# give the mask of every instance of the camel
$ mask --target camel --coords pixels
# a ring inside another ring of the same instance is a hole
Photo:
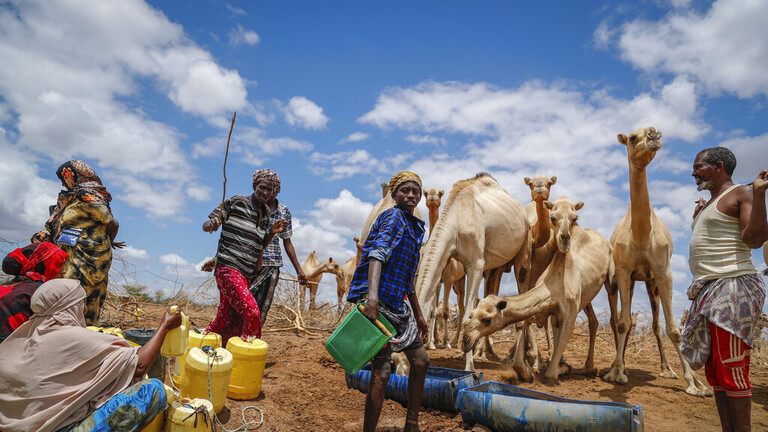
[[[551,314],[553,319],[554,333],[554,347],[544,378],[555,381],[559,375],[571,372],[572,368],[563,361],[562,357],[574,327],[579,311],[584,310],[588,317],[590,338],[588,355],[585,365],[585,373],[596,374],[594,366],[594,346],[598,323],[591,302],[604,284],[607,289],[613,264],[610,242],[596,231],[583,229],[575,222],[578,218],[576,211],[583,207],[583,202],[575,203],[568,197],[560,197],[554,202],[545,202],[554,221],[557,250],[552,261],[533,288],[516,296],[502,297],[491,295],[480,301],[465,326],[463,349],[467,351],[472,349],[480,337],[488,335],[513,323],[532,320],[543,326]],[[522,344],[518,344],[518,350],[522,351]],[[522,356],[521,351],[515,356]]]
[[[436,312],[429,320],[429,341],[426,349],[436,349],[436,347],[443,347],[452,348],[448,338],[448,327],[447,322],[449,315],[449,298],[451,289],[456,292],[461,316],[464,310],[464,306],[465,272],[462,264],[451,258],[441,275],[441,281],[443,285],[443,298],[442,307],[438,309],[437,305],[440,299],[439,292],[435,299],[435,308]],[[444,190],[436,188],[427,188],[424,192],[426,206],[429,208],[429,224],[430,230],[429,235],[431,239],[434,228],[439,217],[439,208],[441,204],[441,199],[444,194]],[[442,324],[443,334],[440,344],[436,344],[437,335],[435,331],[438,319]],[[458,344],[460,329],[458,327],[454,341],[454,345]]]
[[[309,283],[304,288],[308,288],[310,292],[310,309],[316,309],[316,296],[319,284],[322,278],[322,273],[330,273],[338,275],[340,272],[340,268],[337,262],[335,262],[332,257],[321,263],[318,262],[317,254],[314,250],[301,266],[302,270],[307,277]],[[301,300],[301,307],[303,310],[304,304],[305,292],[303,290]]]
[[[342,299],[349,291],[351,283],[356,267],[357,256],[354,256],[349,259],[340,267],[340,271],[336,274],[338,306],[338,312],[340,312],[342,308]],[[355,236],[354,240],[356,243],[358,239]]]
[[[463,264],[467,275],[466,304],[474,306],[478,296],[479,287],[484,271],[503,266],[510,261],[514,261],[515,273],[519,286],[526,286],[530,253],[527,243],[529,235],[529,225],[522,206],[515,200],[488,173],[481,173],[470,179],[457,182],[450,192],[442,213],[436,223],[432,236],[423,249],[417,273],[415,286],[422,312],[426,319],[431,319],[442,273],[451,258]],[[473,352],[465,352],[465,369],[474,371]],[[468,312],[470,308],[465,309],[462,320],[469,320]]]
[[[557,180],[556,176],[549,178],[543,175],[537,175],[532,178],[526,177],[524,179],[525,184],[529,186],[531,190],[532,202],[525,206],[526,215],[531,225],[531,230],[534,243],[533,244],[534,249],[544,246],[548,241],[551,235],[552,227],[549,218],[549,210],[542,204],[549,199],[551,186],[555,184]]]
[[[697,396],[712,396],[711,392],[694,373],[687,361],[680,353],[681,334],[671,308],[673,282],[670,261],[672,255],[673,243],[666,225],[655,213],[649,198],[646,169],[662,146],[661,133],[651,126],[631,132],[629,136],[618,134],[618,141],[627,148],[629,168],[630,202],[628,211],[615,228],[610,240],[614,250],[615,278],[608,291],[611,310],[611,325],[615,334],[616,358],[604,377],[605,381],[623,384],[629,382],[625,372],[624,357],[631,325],[631,303],[635,281],[644,281],[651,302],[653,329],[659,350],[661,362],[660,376],[677,379],[678,375],[671,369],[663,350],[659,317],[659,300],[663,308],[667,335],[675,347],[684,371],[684,377],[688,385],[686,393]],[[616,311],[619,295],[621,302],[621,312]]]

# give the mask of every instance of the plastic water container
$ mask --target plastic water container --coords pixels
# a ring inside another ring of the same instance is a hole
[[[187,354],[192,347],[202,348],[204,346],[210,346],[215,348],[222,347],[222,339],[219,334],[212,332],[206,334],[202,331],[198,329],[190,329],[189,332],[187,352],[177,358],[175,371],[172,375],[172,381],[178,388],[180,385]]]
[[[146,344],[151,338],[155,334],[156,330],[152,329],[128,329],[123,334],[125,339],[138,345],[142,346]],[[158,355],[150,366],[146,373],[149,378],[156,378],[163,381],[165,377],[166,367],[166,359],[163,355]]]
[[[173,402],[168,409],[166,428],[166,432],[185,432],[189,431],[208,432],[213,432],[214,412],[213,404],[209,401],[205,399],[194,399],[184,404],[177,401]]]
[[[164,420],[164,416],[165,412],[170,412],[171,404],[175,401],[175,397],[172,388],[164,384],[165,391],[168,407],[166,411],[162,412],[155,417],[143,430],[145,432],[159,432],[163,431]]]
[[[225,405],[233,364],[233,357],[231,353],[223,348],[204,347],[203,349],[193,347],[187,355],[184,374],[181,381],[180,394],[182,398],[196,398],[209,399],[209,393],[208,383],[210,373],[210,387],[211,401],[217,414]]]
[[[170,330],[166,335],[161,348],[161,354],[164,356],[173,356],[177,357],[183,355],[187,349],[189,323],[189,319],[187,315],[182,313],[182,324],[178,327]],[[170,313],[174,313],[178,310],[178,306],[174,305],[169,308]]]
[[[120,337],[120,338],[124,338],[123,332],[120,328],[112,327],[87,326],[86,328],[90,330],[108,334],[111,334]]]
[[[232,399],[242,400],[251,399],[258,397],[260,393],[262,385],[263,371],[265,366],[268,346],[265,342],[259,339],[255,339],[249,342],[244,340],[239,337],[233,337],[229,339],[226,348],[233,354],[233,367],[230,382],[228,389],[227,396]]]
[[[325,345],[327,350],[347,373],[352,374],[359,370],[378,353],[392,337],[385,334],[361,312],[359,308],[354,308],[345,318],[328,339]],[[378,320],[390,333],[394,335],[395,329],[380,313]]]

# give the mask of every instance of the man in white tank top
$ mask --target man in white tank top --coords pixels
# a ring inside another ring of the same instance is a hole
[[[731,178],[737,161],[731,151],[723,147],[704,149],[695,158],[692,174],[700,191],[707,190],[712,194],[708,202],[700,198],[694,211],[689,259],[693,282],[688,291],[689,298],[693,301],[684,327],[681,351],[695,369],[704,365],[707,379],[712,386],[723,432],[751,431],[751,384],[749,380],[749,368],[754,326],[761,313],[766,293],[765,284],[751,260],[751,249],[761,247],[768,237],[765,201],[768,184],[768,170],[762,170],[752,185],[735,185]]]

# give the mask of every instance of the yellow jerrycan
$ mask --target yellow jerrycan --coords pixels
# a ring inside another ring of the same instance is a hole
[[[170,413],[171,404],[175,401],[175,397],[172,388],[164,384],[163,385],[165,390],[168,407],[166,411],[159,414],[143,429],[143,432],[163,432],[164,416],[165,412],[168,412]]]
[[[266,360],[268,347],[266,343],[259,339],[254,339],[250,342],[244,340],[239,337],[231,337],[227,344],[227,350],[231,352],[233,356],[233,368],[227,395],[230,398],[240,400],[252,399],[258,397],[260,393],[262,385],[263,372]]]
[[[209,399],[209,374],[210,376],[210,399],[217,414],[222,410],[226,402],[227,390],[229,386],[233,363],[233,355],[224,348],[212,348],[207,346],[202,349],[194,347],[189,351],[186,360],[184,373],[181,380],[180,393],[181,398],[200,398]]]
[[[182,313],[182,324],[178,327],[170,330],[166,335],[161,348],[161,355],[168,357],[169,356],[177,357],[183,355],[187,349],[189,323],[189,319],[186,314]],[[174,305],[169,308],[170,313],[174,313],[178,310],[178,306]]]
[[[214,412],[213,405],[207,399],[193,399],[185,404],[175,400],[168,409],[165,432],[185,432],[189,431],[204,432],[213,432]]]
[[[172,380],[175,386],[179,387],[181,382],[181,377],[183,374],[186,357],[189,351],[193,347],[197,347],[202,349],[203,346],[209,346],[216,348],[222,347],[222,339],[219,334],[212,332],[205,333],[198,329],[190,329],[189,332],[187,352],[177,358],[176,367],[174,372],[172,375]]]

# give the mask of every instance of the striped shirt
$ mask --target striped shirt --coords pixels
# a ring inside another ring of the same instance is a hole
[[[287,223],[283,232],[276,234],[264,250],[263,254],[262,263],[263,266],[268,266],[281,267],[283,264],[281,247],[280,246],[279,239],[288,239],[292,237],[292,223],[290,209],[276,199],[276,203],[277,205],[275,211],[270,213],[270,222],[273,226],[276,221],[281,219],[285,219]]]
[[[263,247],[262,243],[264,238],[272,227],[269,217],[263,217],[259,221],[259,213],[257,209],[257,205],[252,196],[237,195],[226,200],[223,204],[222,218],[224,221],[216,255],[217,264],[229,267],[239,271],[246,277],[250,279],[255,273],[255,268]],[[219,217],[219,206],[209,214],[209,218]],[[268,209],[265,204],[261,204],[261,215],[268,215]]]
[[[368,273],[370,257],[383,262],[379,284],[379,301],[395,311],[404,312],[404,299],[407,293],[413,293],[413,282],[417,269],[421,244],[424,234],[424,222],[407,211],[394,207],[381,213],[373,225],[363,247],[361,262],[354,274],[348,297],[349,302],[355,303],[368,296]]]

